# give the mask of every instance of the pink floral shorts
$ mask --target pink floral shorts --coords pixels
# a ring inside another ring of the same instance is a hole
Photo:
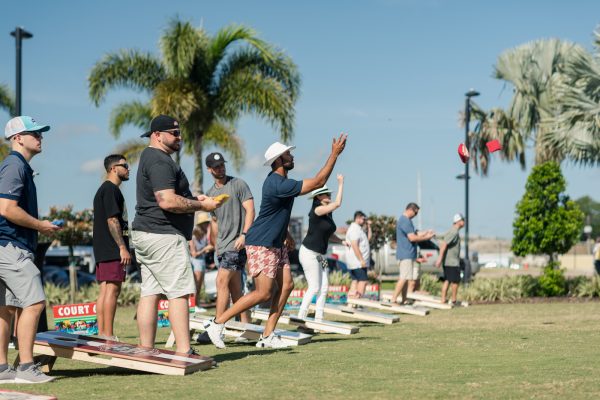
[[[290,265],[287,248],[285,247],[280,248],[248,245],[246,247],[248,271],[251,276],[255,277],[262,273],[266,276],[272,279],[275,279],[278,269],[290,268]]]

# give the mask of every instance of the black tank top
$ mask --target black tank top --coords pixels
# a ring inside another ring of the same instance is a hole
[[[324,255],[327,251],[329,239],[336,229],[336,226],[331,213],[325,215],[319,216],[315,214],[315,208],[321,205],[319,200],[315,199],[313,202],[311,209],[308,215],[309,217],[309,224],[307,234],[302,243],[308,249]]]

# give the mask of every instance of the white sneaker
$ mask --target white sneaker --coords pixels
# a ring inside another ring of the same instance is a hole
[[[207,322],[204,326],[205,330],[207,333],[211,341],[217,348],[222,349],[226,347],[222,339],[222,333],[224,328],[224,324],[219,324],[215,323],[214,318]]]
[[[259,340],[256,345],[256,347],[263,348],[284,348],[292,346],[286,342],[282,339],[280,335],[275,335],[274,332],[269,335],[270,336],[264,337],[261,335]]]
[[[234,341],[236,343],[248,343],[249,341],[249,339],[245,337],[241,336],[237,337]]]
[[[206,313],[208,310],[205,308],[197,306],[195,306],[195,310],[194,308],[195,313]]]

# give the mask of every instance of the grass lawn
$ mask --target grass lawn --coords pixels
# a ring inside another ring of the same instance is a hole
[[[218,350],[211,346],[198,346],[199,353],[214,357],[220,365],[215,369],[183,377],[161,376],[58,359],[52,374],[59,378],[53,383],[41,385],[4,385],[8,388],[55,395],[61,400],[72,399],[232,399],[236,398],[289,399],[340,398],[346,399],[397,398],[415,399],[434,398],[534,398],[539,399],[562,398],[599,398],[600,387],[600,302],[576,303],[484,305],[445,311],[432,311],[428,317],[401,316],[401,322],[392,326],[385,326],[363,323],[359,333],[350,337],[339,335],[317,335],[312,343],[295,348],[272,351],[258,349],[252,346],[229,343],[227,350]],[[134,307],[118,310],[117,334],[124,341],[136,343],[137,331],[133,318]],[[159,328],[159,346],[164,344],[169,331]]]

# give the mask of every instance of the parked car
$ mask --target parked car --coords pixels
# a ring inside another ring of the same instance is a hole
[[[70,283],[68,270],[61,266],[45,265],[43,269],[43,279],[45,283],[51,283],[55,285],[64,287],[69,286]],[[77,281],[78,287],[86,286],[92,284],[96,280],[94,275],[81,270],[77,270]]]

